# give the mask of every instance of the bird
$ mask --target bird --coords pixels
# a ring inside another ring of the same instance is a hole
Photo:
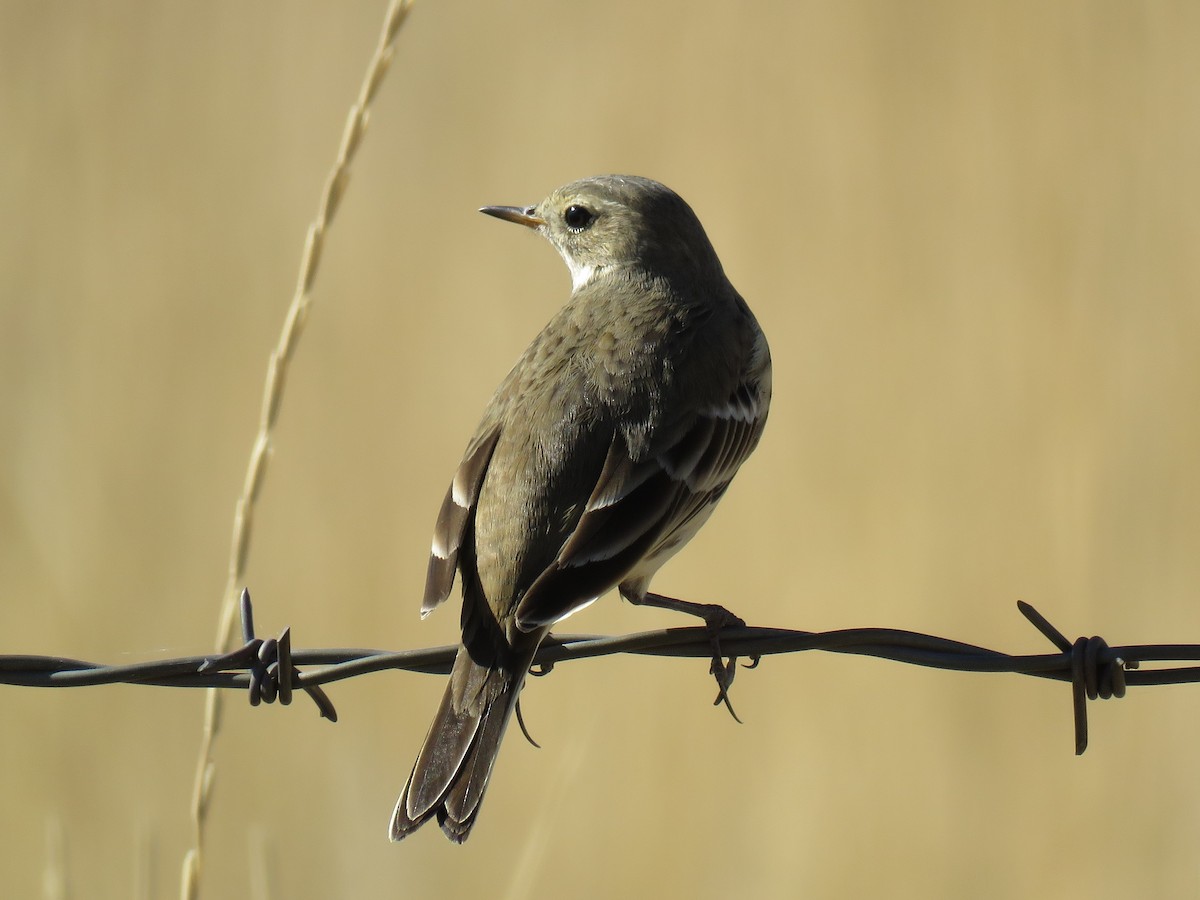
[[[435,816],[447,838],[465,842],[476,821],[500,746],[537,648],[554,625],[613,589],[633,604],[666,607],[702,617],[711,634],[742,621],[718,605],[684,601],[649,592],[652,577],[703,525],[762,435],[771,398],[771,356],[765,336],[750,308],[728,279],[699,219],[684,199],[657,181],[630,175],[603,175],[566,184],[532,207],[486,206],[479,212],[532,229],[551,242],[571,271],[571,297],[535,338],[494,393],[455,473],[436,520],[421,612],[422,619],[449,598],[456,576],[462,581],[461,640],[439,708],[391,818],[389,837],[398,842]]]

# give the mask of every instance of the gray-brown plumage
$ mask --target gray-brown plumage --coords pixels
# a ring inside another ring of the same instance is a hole
[[[658,182],[630,176],[602,176],[567,184],[533,208],[485,207],[483,212],[536,229],[556,247],[573,273],[572,297],[538,335],[497,390],[463,456],[436,523],[421,616],[448,599],[456,574],[461,575],[463,640],[442,702],[392,818],[390,837],[399,841],[434,815],[451,841],[463,842],[473,826],[505,730],[537,646],[555,623],[615,587],[631,602],[671,606],[707,616],[712,609],[647,594],[653,573],[700,528],[761,436],[770,400],[771,372],[768,345],[751,311],[727,279],[697,217],[683,200]]]

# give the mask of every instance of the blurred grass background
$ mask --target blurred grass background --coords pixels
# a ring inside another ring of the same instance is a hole
[[[569,290],[566,269],[544,243],[474,213],[482,203],[528,204],[573,177],[617,170],[660,178],[690,201],[771,339],[776,399],[764,442],[706,531],[657,578],[656,590],[729,605],[756,624],[822,629],[876,624],[924,630],[1021,653],[1047,649],[1013,607],[1025,598],[1069,634],[1101,633],[1114,642],[1200,641],[1200,183],[1200,6],[1181,2],[913,2],[470,4],[424,0],[409,19],[325,254],[257,520],[249,576],[263,634],[291,624],[298,646],[418,647],[454,640],[456,611],[417,621],[431,525],[463,445],[494,386]],[[565,666],[528,687],[524,714],[543,751],[510,734],[478,830],[463,849],[432,829],[393,847],[384,828],[441,691],[440,679],[390,672],[334,687],[341,723],[330,727],[303,701],[288,710],[231,707],[218,746],[204,896],[247,896],[267,866],[279,897],[630,896],[1194,896],[1199,888],[1200,790],[1194,773],[1200,694],[1190,686],[1136,691],[1123,704],[1092,706],[1092,749],[1073,758],[1067,687],[1014,677],[957,675],[813,654],[769,659],[735,686],[742,727],[714,708],[703,662],[614,658]],[[213,641],[233,511],[256,421],[265,366],[292,289],[304,234],[383,15],[384,3],[155,4],[0,4],[0,650],[124,662],[204,651]],[[7,897],[38,896],[54,828],[62,828],[69,896],[122,899],[148,878],[153,896],[174,896],[184,848],[203,695],[116,686],[54,693],[0,687],[0,886]],[[679,620],[608,599],[570,622],[571,631],[638,631]]]

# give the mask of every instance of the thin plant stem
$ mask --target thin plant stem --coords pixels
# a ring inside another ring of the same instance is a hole
[[[304,328],[311,303],[311,294],[325,240],[349,180],[350,169],[368,125],[370,108],[389,67],[397,35],[411,7],[411,0],[390,0],[381,34],[343,132],[337,158],[324,187],[317,215],[308,229],[295,289],[278,342],[269,359],[259,423],[235,513],[227,582],[219,616],[216,643],[218,653],[225,653],[232,645],[237,618],[239,587],[244,580],[256,504],[265,479],[275,425],[278,419],[289,367]],[[211,802],[214,771],[213,747],[220,728],[223,703],[220,690],[210,690],[207,695],[201,743],[197,761],[191,805],[192,847],[186,852],[182,866],[180,895],[183,900],[198,900],[203,866],[205,829]]]

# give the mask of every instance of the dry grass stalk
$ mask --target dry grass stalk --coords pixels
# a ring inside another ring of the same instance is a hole
[[[42,893],[44,900],[67,900],[71,895],[67,870],[67,847],[64,826],[60,816],[53,815],[47,819],[45,832],[46,846],[46,856],[43,876]]]
[[[377,45],[343,133],[337,158],[326,183],[317,216],[308,229],[297,285],[278,342],[270,357],[258,431],[254,440],[241,495],[236,506],[228,577],[220,613],[216,644],[218,654],[231,648],[236,618],[238,590],[244,579],[256,502],[264,481],[274,428],[280,410],[288,368],[305,325],[325,235],[332,222],[348,181],[350,168],[368,125],[370,106],[390,65],[396,36],[411,7],[411,0],[391,0]],[[187,900],[199,898],[203,858],[204,836],[213,782],[213,747],[220,725],[222,708],[221,691],[208,691],[201,745],[197,765],[191,808],[194,842],[185,855],[181,875],[181,897]]]

